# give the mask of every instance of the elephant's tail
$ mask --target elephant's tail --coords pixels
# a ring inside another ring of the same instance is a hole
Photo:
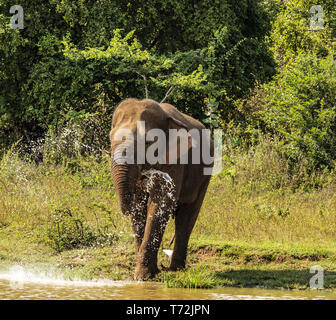
[[[169,244],[169,249],[173,243],[175,239],[175,231],[174,234]]]

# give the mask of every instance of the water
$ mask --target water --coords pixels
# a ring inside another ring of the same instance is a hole
[[[165,288],[162,284],[147,282],[101,280],[97,281],[66,280],[61,276],[49,276],[44,272],[29,271],[21,267],[13,267],[8,270],[0,272],[0,299],[5,300],[72,300],[167,300],[243,300],[305,300],[309,299],[316,300],[336,300],[336,292],[314,291],[296,291],[237,288],[229,288],[202,290],[198,289],[173,289]]]
[[[147,192],[151,195],[152,200],[158,204],[158,208],[160,208],[158,214],[164,214],[164,212],[173,212],[176,208],[177,203],[176,202],[176,187],[173,180],[168,173],[153,169],[145,171],[141,173],[148,178],[145,187]]]

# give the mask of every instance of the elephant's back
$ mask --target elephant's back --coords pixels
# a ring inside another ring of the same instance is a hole
[[[160,105],[161,107],[167,114],[172,116],[176,118],[185,124],[190,129],[194,128],[199,129],[205,129],[205,127],[201,122],[190,116],[181,112],[176,108],[172,105],[167,103],[161,103]]]

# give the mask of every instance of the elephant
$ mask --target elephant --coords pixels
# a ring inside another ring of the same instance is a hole
[[[165,228],[171,215],[175,220],[174,246],[170,261],[169,270],[174,271],[185,268],[188,243],[210,181],[211,174],[204,174],[204,168],[212,169],[214,162],[206,163],[201,159],[193,164],[192,151],[202,150],[201,145],[208,147],[212,155],[215,148],[209,134],[209,139],[200,138],[198,149],[194,144],[192,137],[188,134],[186,148],[181,148],[182,138],[166,141],[165,149],[156,150],[157,163],[153,163],[144,158],[144,150],[148,151],[155,141],[145,141],[143,151],[140,147],[140,136],[144,137],[153,129],[159,129],[167,135],[170,129],[181,130],[185,133],[192,129],[199,133],[205,128],[203,124],[190,116],[182,113],[169,103],[159,103],[150,99],[139,100],[131,97],[121,102],[116,108],[112,117],[112,127],[110,132],[111,150],[111,173],[117,196],[122,213],[130,216],[131,223],[134,236],[134,244],[136,255],[135,280],[147,280],[155,276],[159,271],[157,264],[157,258],[158,252]],[[128,153],[124,145],[129,147],[133,146],[131,161],[119,161],[122,154]],[[132,133],[133,139],[127,142],[126,136],[120,137],[120,132],[126,131]],[[176,146],[176,163],[169,158],[172,148]],[[183,155],[188,155],[187,160],[181,161]],[[145,124],[138,128],[141,121]],[[142,162],[133,160],[142,158]],[[151,178],[150,188],[149,186],[150,174]],[[174,187],[170,188],[166,186],[173,185]],[[170,199],[167,194],[171,195]]]

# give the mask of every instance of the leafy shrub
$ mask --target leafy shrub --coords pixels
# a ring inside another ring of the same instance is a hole
[[[65,250],[102,245],[106,244],[109,245],[118,239],[115,233],[110,233],[107,226],[106,226],[103,231],[98,227],[96,230],[87,223],[82,216],[73,214],[71,210],[67,209],[54,209],[51,219],[45,233],[45,243],[58,252],[61,252]]]
[[[9,190],[5,182],[9,182],[15,184],[23,184],[27,182],[31,172],[31,168],[28,161],[24,161],[19,155],[20,151],[20,140],[14,144],[4,153],[0,159],[0,181],[5,189]]]
[[[219,102],[214,99],[209,98],[208,101],[208,103],[206,107],[206,113],[205,111],[206,118],[202,120],[203,123],[209,126],[210,129],[217,128],[219,127],[219,119],[218,110]]]
[[[266,95],[265,99],[266,105],[264,109],[260,112],[261,117],[270,131],[279,135],[283,139],[284,143],[282,150],[289,160],[292,165],[305,160],[308,171],[325,167],[332,167],[336,158],[336,66],[330,57],[322,58],[318,58],[314,55],[304,54],[300,54],[292,63],[288,64],[284,70],[270,83],[265,86]]]
[[[75,112],[112,114],[116,104],[128,97],[144,98],[146,83],[152,98],[161,99],[172,85],[177,85],[169,101],[184,111],[200,119],[204,116],[202,112],[204,98],[210,93],[219,100],[222,114],[234,113],[235,109],[226,101],[245,95],[249,88],[254,86],[256,80],[265,82],[273,72],[274,63],[266,44],[265,38],[270,28],[270,20],[262,0],[241,0],[238,7],[233,0],[218,1],[202,0],[192,4],[187,0],[154,0],[124,1],[116,0],[86,1],[55,0],[41,1],[22,0],[20,4],[26,14],[24,31],[10,29],[9,25],[11,0],[1,0],[0,5],[0,44],[0,79],[0,149],[6,147],[24,135],[29,140],[44,136],[50,126],[57,127],[62,117],[62,113]],[[115,38],[115,31],[122,30],[123,35],[134,34],[134,43]],[[79,51],[71,57],[64,52],[64,46],[67,42]],[[195,85],[204,74],[208,78],[201,88]],[[116,46],[124,42],[122,47],[111,46],[111,40]],[[127,55],[134,49],[135,55]],[[203,65],[203,73],[198,67]],[[85,52],[90,55],[79,54]]]
[[[301,52],[310,52],[316,54],[320,57],[324,57],[333,51],[329,40],[335,38],[336,34],[336,25],[335,4],[334,0],[319,0],[318,3],[313,0],[289,0],[284,3],[283,1],[278,1],[277,6],[282,8],[273,22],[271,36],[272,44],[271,48],[277,61],[280,65],[284,65],[293,59]],[[310,20],[314,15],[309,12],[312,6],[317,4],[323,7],[324,20],[323,18],[324,26],[323,30],[316,32],[312,31],[310,27]]]
[[[56,126],[51,126],[46,135],[42,150],[44,163],[59,164],[61,163],[65,165],[72,159],[79,158],[82,156],[94,156],[97,160],[101,160],[102,152],[108,145],[109,133],[111,119],[104,116],[104,113],[97,114],[93,114],[82,112],[75,112],[74,110],[70,110]]]

